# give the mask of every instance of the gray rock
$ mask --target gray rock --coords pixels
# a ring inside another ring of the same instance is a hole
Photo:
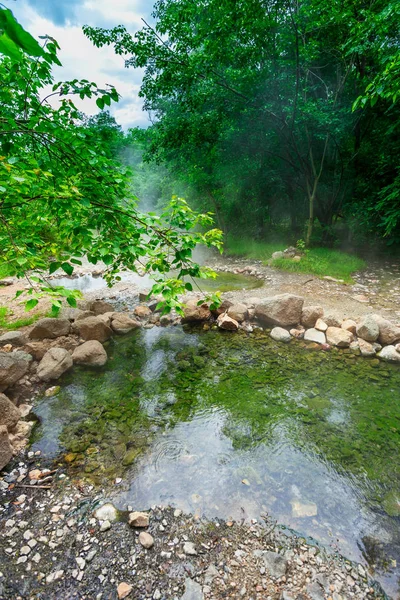
[[[314,328],[311,328],[306,331],[304,335],[304,340],[306,341],[315,342],[321,344],[325,344],[326,342],[326,338],[325,333]]]
[[[268,572],[272,577],[279,578],[285,575],[288,567],[288,560],[282,555],[276,552],[259,550],[255,550],[253,554],[257,557],[259,557],[263,559],[265,567]]]
[[[349,331],[345,330],[340,327],[329,326],[326,333],[327,342],[332,345],[343,348],[347,348],[353,340],[353,334]]]
[[[379,335],[379,327],[377,322],[373,316],[369,315],[365,315],[361,320],[356,327],[356,333],[359,338],[361,338],[367,342],[374,342],[378,339]]]
[[[7,427],[0,425],[0,471],[8,464],[12,457],[13,453],[11,445],[9,440]]]
[[[0,426],[5,426],[9,431],[14,428],[17,423],[21,417],[20,412],[16,406],[12,403],[6,395],[0,393]]]
[[[317,582],[314,582],[307,584],[306,590],[311,599],[312,600],[323,600],[325,599],[325,595],[324,588]]]
[[[281,258],[285,258],[285,253],[282,251],[277,251],[273,253],[271,257],[273,261],[274,260],[281,259]]]
[[[318,319],[322,318],[324,314],[323,308],[319,306],[307,306],[302,309],[301,323],[304,327],[309,328],[313,328]]]
[[[189,578],[185,578],[185,591],[180,600],[204,600],[204,596],[201,585]]]
[[[255,308],[255,316],[263,323],[269,325],[275,325],[285,327],[299,324],[302,316],[302,311],[304,299],[302,297],[289,294],[280,295],[264,298]]]
[[[277,327],[273,328],[270,334],[271,338],[275,340],[275,341],[287,343],[291,341],[291,336],[289,332],[287,330],[280,327]]]
[[[42,381],[46,381],[58,379],[59,377],[73,366],[73,362],[71,354],[66,349],[55,347],[48,350],[38,365],[37,375]]]
[[[231,331],[237,331],[239,326],[238,322],[226,314],[220,314],[217,320],[217,324],[220,329]]]
[[[93,312],[96,316],[99,315],[109,312],[113,312],[115,311],[115,307],[111,304],[103,300],[97,300],[90,302],[87,306],[87,310]]]
[[[98,520],[103,521],[108,521],[112,522],[117,521],[118,517],[118,513],[116,508],[110,503],[106,503],[101,506],[94,511],[94,515]]]
[[[372,315],[379,327],[379,335],[378,342],[384,346],[387,345],[391,345],[400,340],[400,327],[396,326],[386,319],[385,319],[379,315]]]
[[[234,304],[228,308],[227,315],[234,320],[240,323],[248,319],[248,310],[246,305],[239,303],[235,304]]]
[[[74,324],[74,329],[85,341],[92,340],[96,340],[102,343],[108,340],[112,336],[112,332],[111,328],[98,317],[88,317],[86,318],[77,320]]]
[[[194,543],[190,542],[185,542],[183,548],[184,553],[188,555],[197,555],[197,552]]]
[[[104,348],[100,342],[96,340],[89,340],[74,350],[72,357],[74,364],[78,364],[86,366],[103,366],[107,361],[107,354]]]
[[[33,359],[30,355],[19,351],[8,353],[0,351],[0,393],[15,383],[25,375],[29,368],[29,362]]]
[[[114,315],[111,322],[111,326],[112,330],[119,334],[124,334],[129,332],[140,327],[140,323],[137,321],[122,313],[114,313]]]
[[[25,346],[27,340],[26,335],[19,331],[11,331],[7,332],[0,336],[0,347],[10,344],[15,347]]]
[[[388,345],[383,348],[377,355],[378,357],[387,362],[400,363],[400,353],[396,351],[396,348],[392,345]]]
[[[36,322],[32,330],[30,331],[29,336],[30,339],[54,339],[61,336],[68,335],[70,331],[70,323],[68,319],[56,318],[43,318]]]

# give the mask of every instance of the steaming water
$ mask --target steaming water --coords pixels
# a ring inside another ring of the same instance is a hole
[[[109,496],[119,508],[147,509],[153,504],[168,503],[200,515],[239,519],[259,518],[266,512],[285,525],[367,565],[391,595],[399,594],[399,583],[395,565],[400,559],[400,405],[398,401],[400,369],[341,352],[312,352],[294,343],[285,346],[275,343],[265,334],[227,334],[212,331],[207,333],[177,327],[144,330],[110,343],[107,349],[111,361],[99,372],[77,369],[63,378],[60,395],[40,400],[36,410],[42,421],[32,448],[52,457],[64,451],[73,475],[85,476],[109,488]],[[122,486],[111,485],[116,477],[124,477]]]

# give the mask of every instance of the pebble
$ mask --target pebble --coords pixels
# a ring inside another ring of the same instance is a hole
[[[127,582],[123,582],[118,585],[117,589],[118,599],[122,600],[127,597],[131,592],[133,588],[132,585],[125,583]]]
[[[111,524],[109,520],[106,520],[101,524],[100,529],[101,532],[105,532],[111,529]]]
[[[154,544],[154,540],[152,536],[149,533],[145,532],[141,532],[139,535],[139,542],[144,548],[148,549],[152,548]]]

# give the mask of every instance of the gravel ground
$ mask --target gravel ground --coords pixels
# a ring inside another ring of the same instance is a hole
[[[31,452],[0,480],[0,598],[9,600],[58,599],[100,600],[122,598],[146,600],[215,600],[223,599],[266,600],[336,600],[386,598],[368,577],[363,567],[326,553],[323,549],[293,535],[289,536],[266,516],[262,523],[253,522],[249,524],[197,519],[171,507],[153,507],[148,513],[149,527],[136,529],[128,524],[128,513],[143,507],[127,507],[126,512],[116,513],[112,505],[104,506],[106,495],[81,481],[71,481],[63,468],[46,470],[39,457]]]

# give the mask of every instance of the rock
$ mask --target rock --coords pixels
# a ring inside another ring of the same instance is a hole
[[[396,351],[396,349],[393,345],[389,345],[384,347],[383,348],[377,355],[378,357],[387,362],[399,363],[400,361],[400,353]]]
[[[217,317],[221,314],[227,312],[230,307],[234,305],[233,304],[232,302],[226,299],[224,299],[221,303],[218,308],[212,311],[212,314],[216,317]],[[246,302],[246,306],[248,306],[248,302]]]
[[[305,330],[303,327],[298,327],[300,328],[294,328],[290,330],[290,335],[296,338],[297,339],[302,339],[304,338]]]
[[[152,536],[148,533],[142,531],[139,535],[139,542],[144,548],[149,549],[153,547],[154,545],[154,540]]]
[[[13,429],[18,422],[21,417],[20,412],[16,406],[12,403],[6,395],[0,393],[0,426],[5,426],[9,430]]]
[[[353,334],[350,332],[339,327],[329,326],[326,333],[327,342],[332,345],[342,348],[346,348],[350,346],[350,344],[353,340]]]
[[[383,500],[382,504],[385,511],[389,516],[394,517],[400,517],[400,491],[392,490],[386,494]]]
[[[109,312],[113,312],[115,311],[115,307],[111,304],[103,300],[96,300],[89,303],[88,302],[87,309],[92,312],[93,312],[95,316],[96,316]]]
[[[309,328],[313,328],[318,319],[322,318],[324,314],[323,308],[319,306],[307,306],[302,309],[301,323],[304,327]]]
[[[100,527],[100,532],[104,533],[110,529],[111,529],[111,524],[109,520],[104,520]]]
[[[127,597],[128,597],[131,592],[133,588],[133,586],[124,582],[122,582],[118,585],[117,590],[118,599],[122,600]]]
[[[163,327],[169,326],[173,321],[174,319],[173,315],[170,314],[160,315],[160,325]]]
[[[195,581],[189,578],[185,578],[185,591],[182,597],[181,595],[181,600],[204,600],[204,596],[201,585]]]
[[[365,315],[361,320],[356,327],[356,333],[358,337],[368,342],[374,342],[378,339],[379,335],[379,327],[374,317],[370,315]]]
[[[211,317],[211,313],[207,304],[201,304],[199,307],[196,300],[191,300],[187,302],[183,309],[184,313],[182,320],[183,323],[199,322],[207,320]]]
[[[379,315],[371,315],[377,323],[379,328],[379,335],[378,340],[383,346],[387,345],[391,345],[400,340],[400,327],[396,326],[386,319],[385,319]]]
[[[217,320],[217,324],[220,329],[231,331],[237,331],[239,327],[239,325],[237,321],[230,317],[226,314],[220,314]]]
[[[129,332],[140,327],[140,323],[136,320],[132,319],[127,315],[120,313],[114,313],[114,316],[111,322],[111,326],[112,330],[119,334],[124,334]]]
[[[315,329],[322,332],[326,332],[327,328],[328,330],[328,326],[320,317],[315,324]]]
[[[146,290],[142,290],[138,295],[140,303],[141,302],[145,302],[149,300],[151,292],[151,290],[147,289]]]
[[[296,518],[300,518],[311,517],[316,516],[318,512],[317,505],[311,502],[302,502],[298,500],[294,500],[290,502],[292,509],[292,516]]]
[[[42,381],[46,381],[58,379],[59,377],[73,366],[73,362],[71,354],[66,349],[55,347],[48,350],[40,362],[37,369],[37,375]]]
[[[357,325],[355,321],[351,319],[345,319],[341,325],[342,328],[346,330],[351,332],[352,334],[356,334],[356,329]]]
[[[284,294],[265,298],[255,307],[255,315],[264,324],[281,326],[285,327],[299,324],[302,316],[302,309],[304,300],[302,297],[289,294]]]
[[[149,515],[146,513],[136,511],[130,513],[128,522],[131,527],[136,527],[141,528],[148,527],[149,525]]]
[[[276,260],[280,259],[285,258],[285,255],[283,251],[277,251],[273,253],[271,257],[273,259],[271,260]]]
[[[17,351],[10,353],[0,352],[0,393],[15,383],[25,375],[29,368],[29,363],[33,358],[29,355],[21,351]]]
[[[270,333],[271,338],[279,342],[286,342],[284,343],[290,342],[291,338],[291,337],[290,333],[286,330],[280,327],[274,327]]]
[[[310,328],[305,332],[304,336],[304,340],[306,341],[315,342],[319,344],[325,344],[326,342],[326,337],[324,332],[316,329],[317,328]]]
[[[239,303],[235,304],[234,304],[228,308],[227,315],[232,319],[240,323],[248,319],[248,310],[246,305]]]
[[[47,388],[44,393],[45,397],[52,397],[59,393],[60,389],[61,389],[60,386],[52,386],[48,388]]]
[[[7,427],[3,425],[0,425],[0,471],[8,464],[11,459],[13,455],[13,451],[9,440]]]
[[[186,555],[193,555],[193,556],[197,555],[197,552],[194,543],[188,541],[184,543],[183,550]]]
[[[74,320],[76,321],[84,319],[95,316],[94,312],[86,310],[82,310],[76,317]]]
[[[108,312],[100,315],[97,315],[97,318],[101,320],[103,322],[108,326],[109,326],[110,328],[112,319],[116,313],[117,314],[119,313],[112,312]]]
[[[68,335],[70,331],[71,326],[69,320],[61,318],[43,318],[36,322],[32,330],[30,331],[29,336],[30,339],[36,339],[40,340],[45,339],[54,339],[61,336]]]
[[[310,597],[311,600],[324,600],[326,596],[325,597],[324,589],[320,584],[319,582],[315,581],[316,582],[309,583],[307,584],[306,589],[307,593]]]
[[[337,316],[338,315],[333,314],[329,314],[324,316],[324,321],[328,326],[329,327],[341,327],[342,319]]]
[[[276,552],[259,550],[256,550],[252,553],[257,557],[262,558],[266,569],[270,576],[277,578],[283,577],[286,574],[288,566],[288,560],[282,555]]]
[[[79,346],[75,349],[72,355],[72,359],[74,364],[78,364],[86,366],[103,366],[107,361],[107,354],[104,348],[100,342],[96,340],[90,340]]]
[[[372,344],[368,342],[361,338],[358,338],[358,343],[361,355],[365,357],[375,356],[376,352],[376,351],[372,345]]]
[[[118,513],[116,508],[110,503],[106,503],[94,511],[94,517],[101,521],[107,521],[113,522],[117,521],[118,517]]]
[[[148,306],[142,305],[138,305],[140,306],[136,306],[134,310],[134,314],[140,318],[145,318],[149,317],[152,313],[152,312]]]
[[[96,340],[102,343],[108,340],[112,336],[112,332],[111,328],[104,323],[100,318],[95,316],[96,317],[88,317],[84,319],[80,319],[75,322],[73,327],[84,340]]]
[[[25,334],[19,331],[9,331],[0,336],[0,347],[10,344],[14,347],[19,347],[25,345],[27,340]]]

